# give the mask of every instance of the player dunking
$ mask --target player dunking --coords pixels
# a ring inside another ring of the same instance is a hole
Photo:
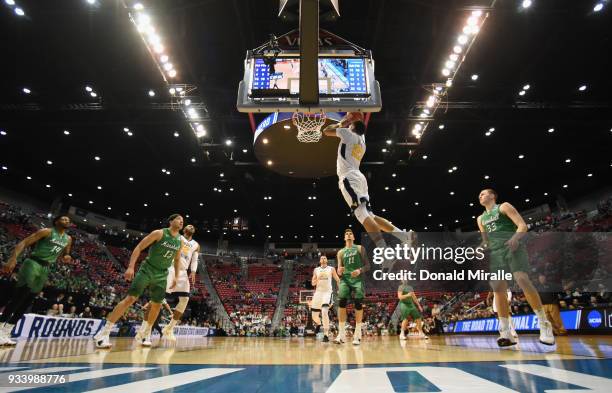
[[[317,325],[317,331],[321,324],[321,318],[324,331],[323,341],[328,342],[329,327],[330,323],[329,316],[329,309],[332,293],[332,277],[339,286],[340,279],[334,267],[328,265],[327,256],[323,255],[320,258],[320,266],[314,269],[312,279],[312,285],[316,287],[316,289],[311,302],[311,310],[313,322]]]
[[[148,314],[148,319],[143,322],[143,327],[136,338],[137,342],[144,346],[151,346],[150,336],[152,327],[160,311],[160,307],[165,295],[169,267],[174,263],[176,274],[170,287],[173,288],[178,280],[178,273],[180,269],[180,257],[181,241],[179,233],[183,226],[183,217],[177,214],[173,214],[168,219],[169,227],[153,231],[139,242],[131,254],[129,265],[124,275],[125,279],[132,282],[127,295],[113,310],[108,316],[106,324],[94,337],[97,348],[111,348],[109,336],[112,328],[116,322],[134,303],[142,294],[147,287],[149,289],[151,305]],[[150,247],[147,256],[140,266],[138,273],[134,275],[135,265],[142,251]]]
[[[339,178],[339,186],[341,193],[357,219],[370,234],[377,234],[381,232],[390,232],[401,241],[405,243],[408,237],[407,233],[396,227],[389,221],[379,216],[373,214],[370,205],[370,200],[367,181],[364,175],[359,170],[360,163],[366,151],[365,137],[366,129],[365,123],[360,120],[352,121],[349,128],[342,128],[349,120],[348,113],[343,120],[337,124],[326,127],[323,131],[324,135],[340,138],[337,159],[337,174]],[[384,246],[382,238],[378,239],[373,235],[373,240],[380,246]]]
[[[555,340],[551,324],[548,320],[544,311],[539,294],[528,277],[529,265],[527,250],[519,241],[527,231],[527,225],[516,209],[508,202],[497,204],[497,193],[491,189],[485,189],[479,193],[479,202],[486,210],[477,219],[477,223],[485,244],[490,251],[490,271],[504,270],[512,272],[514,279],[523,291],[528,302],[539,319],[540,327],[540,342],[547,345],[555,345]],[[508,285],[506,281],[491,282],[495,297],[495,302],[498,315],[500,336],[497,341],[500,347],[515,345],[517,341],[512,334],[509,305],[507,298]]]
[[[17,244],[7,263],[3,267],[3,271],[10,274],[16,267],[17,259],[26,248],[34,246],[31,255],[25,259],[19,270],[16,286],[11,297],[0,318],[0,345],[16,345],[15,341],[11,340],[11,332],[14,326],[21,318],[36,296],[43,288],[46,283],[49,272],[49,266],[61,257],[64,262],[70,262],[72,259],[70,255],[72,240],[70,236],[65,233],[66,229],[70,227],[71,221],[67,216],[58,216],[53,219],[53,228],[41,229],[27,237]]]
[[[195,286],[195,281],[200,247],[197,241],[193,240],[193,236],[196,228],[192,225],[187,225],[184,229],[181,237],[182,245],[180,255],[180,270],[177,276],[178,278],[174,288],[170,288],[171,279],[176,274],[172,265],[168,272],[168,287],[166,292],[174,296],[178,296],[179,301],[173,312],[172,320],[163,328],[163,335],[167,340],[175,341],[176,339],[173,333],[174,326],[179,323],[186,308],[189,300],[190,288],[190,283]],[[190,273],[188,278],[188,268]]]
[[[338,296],[339,300],[338,305],[338,335],[334,342],[340,344],[345,343],[345,327],[347,316],[346,307],[352,292],[354,301],[356,326],[354,334],[353,345],[360,345],[361,337],[361,329],[363,317],[363,299],[365,294],[364,281],[364,273],[368,270],[369,266],[364,248],[362,246],[354,244],[354,235],[351,229],[346,229],[344,233],[345,247],[339,251],[337,255],[338,267],[338,275],[341,277],[338,290]]]

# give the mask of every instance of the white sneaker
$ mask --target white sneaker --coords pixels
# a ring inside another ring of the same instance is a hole
[[[337,344],[344,344],[345,342],[344,337],[338,336],[334,339],[334,343]]]
[[[16,341],[15,341],[11,339],[11,335],[12,325],[9,326],[5,325],[0,329],[0,346],[11,346],[16,345]]]
[[[500,336],[497,340],[497,343],[499,347],[506,347],[516,345],[517,343],[518,342],[513,339],[510,328],[505,330],[500,330]]]
[[[110,342],[109,334],[104,334],[101,330],[101,332],[94,336],[93,340],[94,339],[96,347],[100,349],[107,349],[112,347],[112,345]]]
[[[360,337],[355,336],[352,342],[352,344],[358,346],[356,345],[360,345],[361,339]]]
[[[406,335],[405,337],[405,333],[404,335],[403,333],[399,335],[399,339],[402,340],[407,340]]]
[[[423,333],[422,333],[417,336],[419,339],[423,339],[428,340],[429,338],[428,336]]]
[[[150,335],[146,336],[143,336],[139,342],[137,343],[144,347],[151,347],[152,345]]]
[[[162,331],[163,337],[165,339],[171,341],[176,341],[176,337],[173,333],[173,328],[170,327],[170,325],[166,325]]]
[[[539,340],[542,344],[549,345],[554,345],[555,343],[555,339],[552,327],[552,324],[548,321],[542,321],[544,322],[540,322],[540,335]]]
[[[0,338],[0,346],[13,346],[17,343],[10,338],[3,335],[1,335]]]

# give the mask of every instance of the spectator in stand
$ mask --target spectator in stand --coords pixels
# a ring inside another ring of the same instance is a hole
[[[42,314],[46,313],[49,307],[48,299],[45,297],[44,292],[41,291],[35,298],[33,302],[32,309],[32,313]]]
[[[83,309],[85,310],[79,315],[79,317],[84,318],[93,318],[93,316],[91,310],[89,306],[87,306]]]
[[[538,277],[538,288],[542,301],[543,307],[548,319],[552,325],[554,335],[561,336],[567,335],[567,332],[562,322],[558,300],[558,293],[554,291],[554,288],[548,283],[545,275],[541,273]]]
[[[64,307],[67,309],[69,309],[74,305],[74,301],[72,296],[70,295],[64,303]]]
[[[70,307],[69,312],[70,313],[66,314],[68,318],[77,318],[78,316],[76,312],[76,305],[75,307],[74,305]]]
[[[63,293],[59,293],[57,297],[55,299],[54,304],[63,304],[65,299],[65,294]]]
[[[443,329],[442,322],[439,317],[441,312],[441,306],[439,302],[435,302],[433,308],[431,312],[433,325],[432,333],[438,334],[442,334],[444,333]]]
[[[59,305],[57,304],[53,304],[51,308],[48,310],[47,311],[47,315],[50,316],[58,316],[59,312]]]

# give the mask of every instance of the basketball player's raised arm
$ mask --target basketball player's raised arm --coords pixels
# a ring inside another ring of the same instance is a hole
[[[163,230],[155,230],[145,237],[139,243],[134,249],[131,255],[128,267],[124,275],[127,281],[131,281],[134,275],[134,269],[140,255],[142,251],[146,249],[154,243],[162,239],[163,234]]]
[[[9,258],[7,263],[3,267],[3,271],[7,273],[11,273],[15,266],[17,262],[17,258],[21,255],[25,248],[32,246],[40,240],[49,236],[52,232],[52,230],[48,228],[44,228],[46,229],[41,229],[30,235],[18,243],[15,247],[12,254]]]
[[[525,235],[528,230],[527,226],[524,220],[518,211],[510,204],[506,202],[501,204],[499,209],[501,213],[505,214],[517,227],[516,232],[511,239],[506,242],[509,248],[513,251],[518,248],[518,241]]]
[[[342,123],[336,123],[338,124],[333,124],[328,126],[323,130],[323,134],[327,136],[335,137],[339,137],[337,134],[336,129],[340,127]]]
[[[488,246],[488,236],[483,225],[482,226],[481,217],[483,216],[478,216],[477,220],[477,224],[480,232],[481,233],[482,241],[480,247],[487,248]]]

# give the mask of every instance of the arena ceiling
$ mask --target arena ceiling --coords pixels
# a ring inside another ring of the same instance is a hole
[[[264,43],[270,34],[280,35],[297,27],[297,22],[277,19],[278,0],[202,0],[142,1],[164,38],[182,82],[195,84],[207,110],[203,122],[209,132],[202,147],[181,112],[168,109],[171,96],[121,1],[89,0],[54,1],[14,0],[26,15],[15,15],[13,5],[0,4],[2,71],[0,82],[0,184],[47,201],[60,197],[66,206],[73,205],[125,220],[136,229],[175,212],[189,214],[189,221],[202,222],[239,216],[248,218],[251,230],[240,235],[260,243],[265,237],[277,242],[312,239],[332,243],[345,226],[357,227],[338,191],[336,178],[294,179],[280,176],[259,164],[252,153],[253,134],[247,115],[236,112],[236,94],[246,50]],[[397,144],[415,141],[409,130],[416,104],[427,96],[423,85],[444,80],[439,72],[468,12],[476,7],[488,8],[489,1],[341,0],[341,19],[320,26],[372,51],[383,96],[383,111],[372,116],[367,133],[368,149],[361,169],[368,176],[373,208],[401,227],[414,230],[475,229],[473,215],[478,215],[477,194],[485,186],[497,189],[502,199],[524,210],[546,203],[553,205],[559,195],[569,200],[609,185],[612,171],[611,46],[610,3],[595,13],[596,1],[534,0],[529,8],[521,7],[522,1],[498,0],[450,91],[448,104],[440,109],[417,149]],[[217,238],[219,233],[202,231],[200,235]],[[529,88],[523,97],[518,94],[527,83]],[[84,89],[90,85],[97,97]]]

